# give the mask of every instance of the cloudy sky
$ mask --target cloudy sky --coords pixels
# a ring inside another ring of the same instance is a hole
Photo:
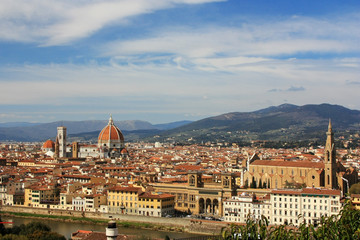
[[[360,109],[360,0],[337,1],[330,0],[154,0],[0,0],[0,122],[50,122],[60,120],[78,120],[107,119],[111,112],[115,120],[145,120],[155,124],[181,120],[195,120],[224,113],[236,111],[245,112],[287,103],[298,105],[328,103],[341,105],[353,109]]]

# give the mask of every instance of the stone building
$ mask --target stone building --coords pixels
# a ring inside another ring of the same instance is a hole
[[[336,151],[334,143],[334,135],[332,131],[332,126],[330,121],[329,123],[324,154],[324,161],[313,162],[313,161],[284,161],[270,160],[256,160],[251,163],[244,175],[244,186],[271,188],[302,187],[321,187],[331,189],[338,189],[348,192],[348,187],[357,182],[358,175],[356,170],[351,168],[347,169],[338,161],[336,161]]]
[[[154,189],[155,191],[170,194],[175,196],[175,209],[179,211],[199,215],[220,217],[223,213],[223,201],[236,195],[235,175],[230,173],[222,173],[220,179],[214,177],[212,182],[206,182],[202,181],[202,172],[189,171],[188,175],[188,179],[187,183],[154,183],[150,184]]]

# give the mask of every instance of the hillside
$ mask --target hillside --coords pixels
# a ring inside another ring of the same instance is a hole
[[[297,106],[289,104],[284,104],[279,106],[274,106],[264,109],[252,112],[233,112],[207,118],[176,128],[163,132],[157,140],[170,140],[183,142],[226,141],[231,142],[261,140],[286,141],[309,140],[318,140],[324,138],[329,119],[331,119],[335,131],[344,134],[349,130],[360,130],[360,111],[347,109],[343,106],[326,104]]]
[[[185,121],[153,125],[149,122],[137,120],[114,122],[123,132],[126,141],[152,141],[189,143],[214,142],[250,142],[254,140],[289,141],[309,140],[310,141],[324,141],[329,119],[331,119],[336,136],[345,136],[349,137],[351,133],[360,131],[360,111],[348,109],[342,106],[326,104],[297,106],[289,104],[284,104],[279,106],[274,106],[252,112],[233,112],[203,119],[195,122]],[[33,125],[29,125],[14,127],[0,127],[0,141],[12,140],[17,141],[43,141],[50,138],[54,139],[56,135],[56,128],[62,125],[66,126],[69,139],[71,141],[78,140],[97,141],[98,132],[107,124],[107,121],[64,121],[62,122],[57,122]]]

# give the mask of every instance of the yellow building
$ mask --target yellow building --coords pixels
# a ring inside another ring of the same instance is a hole
[[[138,207],[138,214],[141,215],[145,216],[164,217],[168,215],[172,215],[174,212],[174,202],[175,196],[168,194],[155,194],[148,192],[139,195]]]
[[[59,200],[59,199],[55,194],[55,190],[54,188],[50,188],[38,186],[30,186],[26,188],[25,189],[24,206],[36,207],[40,207],[40,205],[42,205],[53,204]]]
[[[141,188],[135,187],[125,187],[117,186],[112,188],[108,189],[107,193],[108,199],[108,210],[110,213],[127,214],[136,215],[139,213],[137,212],[139,195],[141,192]]]

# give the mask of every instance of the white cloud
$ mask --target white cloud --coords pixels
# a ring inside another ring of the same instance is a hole
[[[360,48],[359,42],[360,36],[360,30],[357,25],[360,20],[359,15],[352,14],[338,18],[320,19],[304,17],[298,17],[285,19],[242,24],[236,27],[211,26],[199,28],[170,28],[162,30],[142,39],[120,40],[110,43],[102,49],[103,56],[110,56],[132,57],[140,54],[149,56],[156,55],[170,56],[176,59],[180,58],[190,66],[194,65],[204,70],[232,70],[240,65],[268,60],[274,57],[292,57],[301,54],[339,54],[359,52]]]
[[[36,42],[45,45],[58,45],[67,44],[72,41],[87,37],[104,27],[113,24],[119,24],[123,23],[130,17],[153,12],[164,9],[174,7],[179,4],[198,4],[223,1],[224,0],[124,0],[120,1],[116,0],[82,0],[78,1],[66,0],[61,1],[53,0],[2,0],[0,3],[0,39],[13,41],[26,42]]]

